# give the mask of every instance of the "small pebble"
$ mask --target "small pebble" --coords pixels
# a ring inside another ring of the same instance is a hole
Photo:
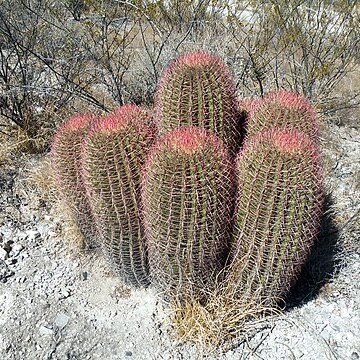
[[[69,320],[69,316],[68,316],[65,314],[61,313],[56,316],[55,321],[56,326],[61,330],[62,329],[66,326]]]
[[[132,356],[132,352],[130,351],[125,351],[125,356],[129,356],[128,357]]]
[[[43,335],[53,335],[53,330],[49,328],[42,325],[41,325],[39,329],[40,334]]]

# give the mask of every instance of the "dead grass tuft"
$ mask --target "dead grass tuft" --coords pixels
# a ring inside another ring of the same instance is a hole
[[[227,350],[253,336],[259,331],[265,328],[269,327],[269,316],[279,315],[281,311],[263,304],[254,302],[243,303],[241,299],[237,299],[224,288],[219,287],[210,297],[204,306],[200,301],[189,296],[181,299],[177,298],[170,304],[172,321],[176,337],[183,341],[187,341],[193,343],[199,347],[202,351],[211,352],[218,350]]]
[[[67,248],[76,255],[81,252],[87,249],[88,247],[87,243],[74,218],[71,210],[65,202],[61,198],[57,197],[56,202],[52,208],[53,215],[56,220],[60,222],[60,232],[59,236],[62,236],[67,245]]]
[[[84,237],[79,228],[74,218],[72,211],[64,200],[61,194],[56,190],[55,177],[52,170],[50,156],[46,155],[41,159],[27,168],[27,175],[26,182],[29,187],[37,190],[43,199],[53,204],[50,211],[55,220],[59,223],[58,236],[62,236],[66,242],[70,251],[74,251],[77,253],[87,248],[87,244]]]
[[[34,187],[44,195],[55,197],[55,181],[53,172],[51,167],[50,156],[45,156],[36,164],[27,169],[28,174],[26,180],[29,185]]]

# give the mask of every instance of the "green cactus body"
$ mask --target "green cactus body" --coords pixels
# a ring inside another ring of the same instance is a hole
[[[316,113],[309,101],[302,96],[292,92],[284,91],[278,91],[267,94],[262,101],[259,101],[249,108],[249,114],[247,118],[246,131],[247,137],[251,137],[263,130],[269,129],[274,127],[279,128],[295,129],[301,131],[313,140],[314,144],[318,144],[319,131],[319,127]]]
[[[172,292],[199,295],[202,288],[207,289],[214,285],[215,277],[223,264],[224,252],[227,248],[229,232],[229,226],[233,201],[231,168],[227,151],[216,136],[200,128],[190,126],[175,129],[162,138],[150,153],[145,166],[142,187],[142,195],[144,210],[144,222],[149,251],[149,256],[152,282],[166,292]]]
[[[114,267],[116,272],[128,283],[137,286],[147,285],[149,281],[147,256],[141,219],[140,186],[140,173],[146,154],[154,139],[154,129],[149,120],[149,112],[144,108],[133,105],[127,105],[120,108],[115,112],[97,121],[88,132],[84,140],[82,151],[82,168],[87,192],[99,231],[99,237],[105,253]]]
[[[236,162],[238,190],[231,254],[232,261],[227,279],[227,284],[241,301],[272,306],[285,295],[296,278],[304,263],[318,233],[322,208],[323,188],[322,175],[317,148],[305,135],[295,130],[273,129],[262,132],[248,141]]]
[[[225,64],[217,56],[201,51],[197,51],[183,54],[169,64],[162,74],[156,91],[155,104],[156,116],[160,136],[174,128],[181,126],[198,126],[213,132],[223,141],[233,155],[237,152],[240,142],[240,137],[243,124],[237,110],[237,100],[235,94],[235,85]]]
[[[51,154],[51,162],[56,181],[56,185],[63,196],[64,200],[70,209],[74,220],[77,224],[82,234],[87,245],[92,245],[96,244],[96,231],[89,202],[86,196],[86,192],[80,170],[81,156],[81,142],[91,124],[95,121],[95,116],[91,114],[83,114],[71,118],[61,126],[55,135],[52,145]]]

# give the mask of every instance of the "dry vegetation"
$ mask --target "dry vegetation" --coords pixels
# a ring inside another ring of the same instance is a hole
[[[265,92],[279,88],[293,89],[309,97],[332,118],[339,118],[335,112],[359,106],[359,83],[353,73],[359,66],[359,10],[355,1],[296,0],[258,1],[236,1],[230,2],[201,0],[177,1],[134,1],[104,0],[99,2],[91,0],[18,0],[1,0],[0,17],[0,121],[1,141],[11,143],[10,150],[37,152],[47,151],[55,126],[72,114],[90,110],[101,113],[128,102],[151,104],[155,86],[164,65],[177,54],[185,50],[201,48],[216,52],[229,64],[236,78],[239,96],[262,96]],[[346,116],[341,116],[341,124],[347,121]]]

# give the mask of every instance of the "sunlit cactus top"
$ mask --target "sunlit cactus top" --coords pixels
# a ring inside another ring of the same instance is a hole
[[[120,130],[129,126],[134,126],[134,125],[147,127],[151,125],[150,120],[150,113],[148,109],[144,107],[138,106],[133,104],[129,104],[120,107],[116,109],[111,113],[104,117],[98,119],[91,128],[88,136],[94,133],[111,133],[114,131]]]
[[[221,141],[214,135],[203,129],[193,126],[186,126],[175,129],[161,138],[157,145],[153,148],[149,155],[149,161],[153,153],[157,152],[161,148],[180,155],[197,154],[195,153],[204,154],[211,151],[227,158],[227,153]]]
[[[79,114],[74,116],[70,118],[60,126],[55,135],[53,141],[52,147],[53,153],[61,138],[64,136],[64,133],[68,133],[70,137],[71,132],[87,131],[86,130],[93,121],[94,121],[96,117],[94,114],[90,113],[85,113],[83,114]]]
[[[269,129],[273,127],[295,129],[303,132],[312,139],[314,143],[318,143],[319,131],[319,126],[316,112],[310,102],[302,96],[293,92],[280,90],[268,93],[263,99],[254,106],[250,106],[247,121],[247,136],[252,136],[265,129]]]
[[[181,55],[170,63],[164,71],[158,84],[155,99],[155,110],[159,133],[163,135],[171,129],[181,126],[198,126],[211,131],[220,137],[233,155],[238,150],[240,134],[242,127],[237,109],[237,100],[235,94],[235,85],[229,70],[221,59],[215,55],[202,51],[195,51]]]
[[[88,130],[96,121],[96,115],[89,113],[85,113],[74,116],[67,120],[57,131],[54,137],[51,149],[51,156],[53,164],[55,176],[59,182],[58,186],[62,187],[66,186],[72,191],[75,179],[78,184],[82,182],[79,170],[80,168],[80,149],[82,140]],[[69,155],[71,158],[71,162],[70,160]]]
[[[213,66],[215,64],[221,68],[225,69],[223,62],[219,57],[213,54],[206,51],[191,51],[193,52],[188,52],[181,55],[173,61],[167,69],[168,73],[172,71],[174,67],[177,67],[185,65],[192,68],[207,66]]]
[[[295,129],[288,129],[279,127],[275,127],[268,130],[265,130],[250,138],[246,141],[241,151],[238,155],[237,160],[242,157],[244,153],[248,152],[255,144],[258,150],[259,149],[265,153],[271,148],[286,156],[286,154],[292,155],[297,154],[311,158],[314,163],[319,165],[320,160],[319,156],[319,152],[312,140],[304,133]]]

